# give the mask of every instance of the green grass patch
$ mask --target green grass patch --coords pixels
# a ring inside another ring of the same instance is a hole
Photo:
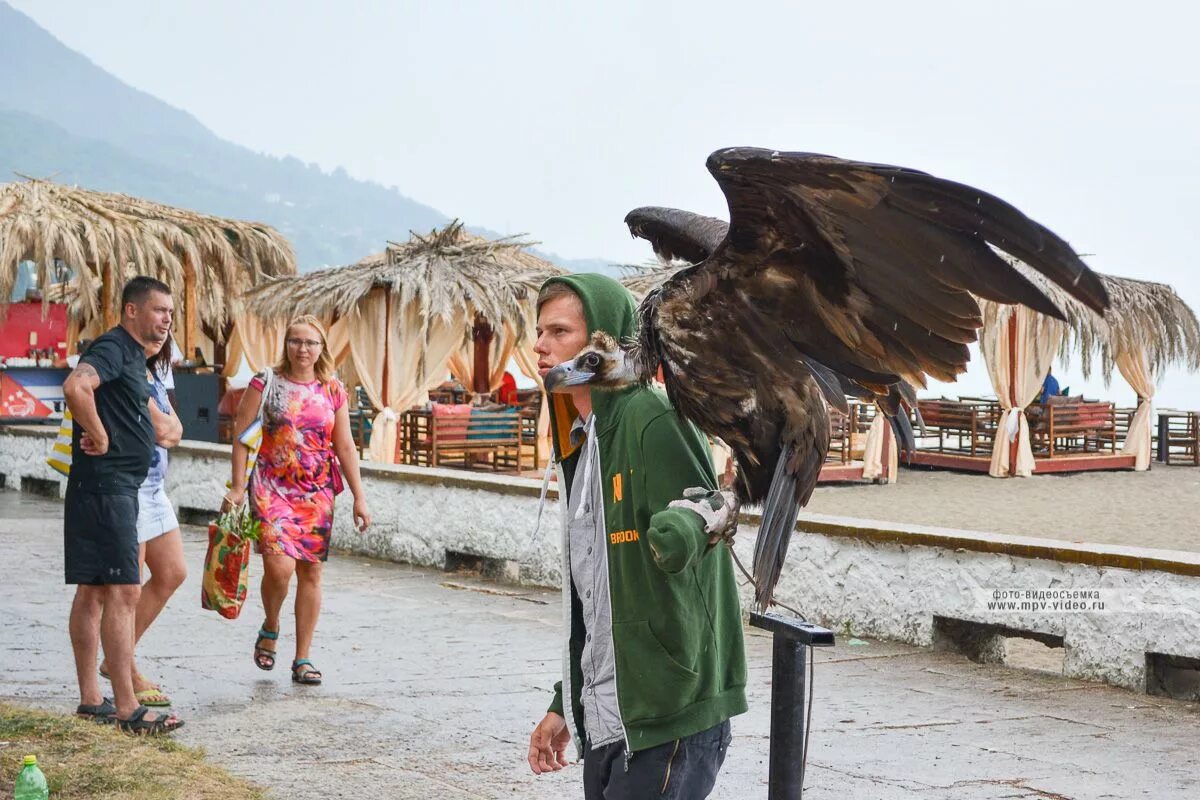
[[[25,754],[37,755],[39,766],[47,778],[53,799],[62,800],[123,798],[129,800],[266,800],[263,790],[204,761],[204,751],[184,746],[166,737],[132,737],[109,726],[61,715],[54,715],[0,702],[0,797],[10,797]]]

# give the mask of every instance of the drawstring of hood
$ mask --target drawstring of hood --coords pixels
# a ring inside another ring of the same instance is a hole
[[[539,497],[539,502],[535,525],[529,544],[520,557],[521,562],[525,562],[533,552],[539,541],[539,535],[543,514],[547,499],[549,486],[557,463],[553,451],[547,462]]]

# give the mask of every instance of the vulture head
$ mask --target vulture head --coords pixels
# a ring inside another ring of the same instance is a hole
[[[573,387],[585,385],[605,391],[615,391],[627,388],[638,382],[638,376],[629,364],[625,353],[614,338],[604,331],[596,331],[584,349],[575,359],[560,364],[549,371],[544,378],[546,392],[561,392]]]

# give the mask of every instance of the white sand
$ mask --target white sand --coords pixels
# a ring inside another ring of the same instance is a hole
[[[886,485],[819,485],[805,511],[848,517],[1069,540],[1200,552],[1200,468],[1156,466],[1148,472],[1119,471],[1037,476],[1025,479],[996,479],[983,475],[901,468],[898,484]]]

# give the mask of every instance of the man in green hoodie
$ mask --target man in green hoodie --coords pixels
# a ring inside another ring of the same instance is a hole
[[[562,536],[563,611],[566,630],[562,676],[548,711],[531,736],[528,761],[535,774],[562,769],[572,735],[583,758],[585,798],[611,800],[657,796],[693,800],[710,794],[730,740],[729,718],[746,710],[746,672],[740,608],[730,554],[716,536],[733,512],[727,505],[680,502],[689,488],[716,489],[708,441],[698,429],[678,417],[663,392],[640,386],[610,393],[579,385],[549,396],[554,455],[559,465],[559,495],[566,500]],[[541,375],[576,358],[599,330],[619,341],[635,334],[636,318],[632,296],[616,281],[594,273],[551,278],[538,298],[538,363]]]

